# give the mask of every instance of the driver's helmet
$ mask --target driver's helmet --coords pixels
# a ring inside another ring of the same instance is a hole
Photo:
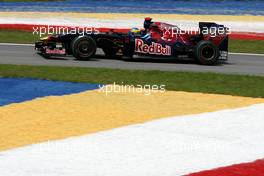
[[[144,23],[144,27],[145,29],[149,29],[151,25],[153,22],[152,23],[152,18],[148,17],[146,17]]]
[[[136,34],[139,34],[140,33],[140,29],[134,27],[134,29],[133,27],[130,31],[130,33]]]

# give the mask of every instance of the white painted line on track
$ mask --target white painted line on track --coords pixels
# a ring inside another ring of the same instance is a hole
[[[248,53],[234,53],[231,52],[228,54],[233,55],[238,55],[251,56],[264,56],[264,54]]]
[[[34,44],[25,44],[11,43],[0,43],[0,46],[34,46]]]

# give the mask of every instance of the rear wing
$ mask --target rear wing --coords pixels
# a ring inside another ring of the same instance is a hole
[[[215,35],[227,35],[229,31],[229,28],[228,28],[223,25],[218,24],[211,22],[199,22],[199,34],[202,35],[206,35],[204,34],[211,35],[213,32],[214,34]]]
[[[208,22],[199,22],[199,34],[201,38],[204,38],[204,35],[212,35],[213,32],[215,36],[222,36],[222,38],[223,38],[221,42],[218,46],[220,53],[219,61],[220,60],[227,60],[228,56],[228,35],[229,29],[223,25],[217,24],[218,23]]]
[[[204,27],[210,28],[213,27],[223,26],[224,28],[224,25],[220,25],[213,22],[199,22],[199,28],[202,29]]]

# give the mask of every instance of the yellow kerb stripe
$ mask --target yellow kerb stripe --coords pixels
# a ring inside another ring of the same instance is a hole
[[[221,95],[197,93],[193,93],[169,91],[162,93],[157,93],[146,96],[140,93],[112,93],[107,95],[97,90],[87,91],[82,93],[55,97],[57,96],[36,99],[31,101],[0,107],[0,150],[5,150],[17,147],[49,140],[61,139],[73,136],[77,136],[111,129],[123,126],[140,123],[156,119],[172,116],[210,112],[225,109],[236,108],[264,102],[264,99]]]

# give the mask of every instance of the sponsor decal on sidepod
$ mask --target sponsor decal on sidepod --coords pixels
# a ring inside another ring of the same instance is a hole
[[[169,56],[171,55],[171,47],[167,45],[166,44],[164,48],[161,44],[153,42],[152,43],[151,45],[144,44],[144,41],[140,39],[136,39],[135,42],[135,52],[139,53],[148,54],[160,55]]]
[[[62,55],[66,54],[66,50],[64,49],[48,49],[47,47],[46,52],[48,54],[57,54]]]

